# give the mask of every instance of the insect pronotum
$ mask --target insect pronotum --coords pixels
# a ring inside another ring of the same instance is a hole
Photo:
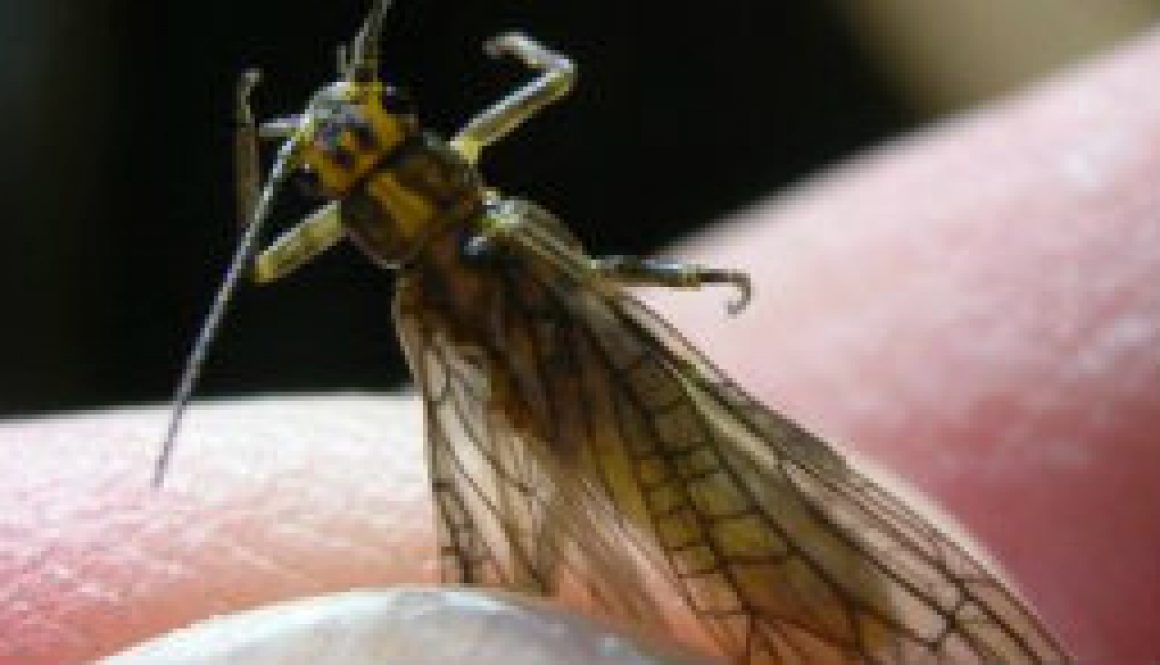
[[[475,117],[448,142],[425,130],[405,98],[378,78],[380,31],[389,0],[377,0],[339,65],[341,79],[319,90],[300,113],[257,124],[248,104],[258,73],[244,73],[238,91],[236,160],[243,237],[183,373],[156,473],[157,483],[164,475],[182,413],[231,293],[244,273],[261,284],[281,278],[345,237],[399,277],[393,314],[409,364],[424,399],[428,460],[437,513],[442,575],[446,581],[553,593],[563,580],[605,611],[644,623],[663,624],[651,598],[659,585],[684,600],[684,609],[736,663],[932,662],[1061,663],[1068,657],[1031,611],[998,577],[919,514],[855,470],[829,444],[751,398],[624,289],[624,284],[687,288],[726,283],[741,290],[730,311],[742,309],[750,296],[744,273],[627,257],[591,258],[564,224],[541,207],[486,187],[475,167],[482,150],[570,91],[576,72],[569,59],[521,33],[503,34],[485,43],[488,55],[515,57],[537,76]],[[293,174],[308,180],[324,203],[255,257],[257,241],[279,187]],[[259,181],[258,140],[282,141],[264,185]]]

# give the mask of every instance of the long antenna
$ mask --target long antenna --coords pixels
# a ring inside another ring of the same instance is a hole
[[[171,458],[180,424],[205,361],[209,348],[215,337],[237,284],[249,265],[260,233],[260,228],[268,216],[276,191],[286,179],[291,168],[298,141],[292,137],[283,143],[271,171],[269,179],[253,212],[253,220],[246,229],[234,253],[224,278],[189,355],[171,404],[170,419],[161,450],[155,464],[152,485],[159,488],[163,481]]]
[[[380,43],[384,18],[392,3],[392,0],[375,0],[353,42],[351,64],[351,76],[356,79],[363,79],[370,80],[377,76],[380,52]]]

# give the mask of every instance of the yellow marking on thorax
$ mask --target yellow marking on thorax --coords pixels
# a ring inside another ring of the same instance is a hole
[[[428,199],[402,185],[394,174],[388,171],[380,171],[372,176],[366,183],[366,191],[382,205],[397,225],[403,236],[407,238],[414,238],[422,234],[436,213],[436,209]]]

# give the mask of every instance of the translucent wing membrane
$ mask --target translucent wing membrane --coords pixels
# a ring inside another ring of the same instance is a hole
[[[593,413],[578,407],[584,392],[598,384],[584,385],[583,368],[596,367],[571,354],[565,338],[574,330],[560,327],[554,362],[562,363],[556,371],[541,371],[537,364],[547,358],[525,346],[542,343],[530,336],[548,334],[546,324],[537,334],[524,325],[535,320],[513,299],[496,316],[511,315],[504,353],[485,336],[478,337],[479,347],[460,336],[468,329],[428,302],[413,311],[407,299],[416,294],[417,284],[407,284],[401,289],[399,319],[405,348],[426,400],[429,459],[439,521],[440,550],[445,580],[548,593],[568,585],[614,613],[660,623],[641,575],[651,567],[636,561],[640,549],[623,541],[627,532],[619,527],[620,516],[608,493],[572,468],[582,462],[559,450],[563,445],[582,455],[591,436]],[[522,298],[499,287],[492,295],[506,299]],[[551,423],[551,431],[545,436],[544,423]]]
[[[685,601],[686,609],[737,663],[996,663],[1062,662],[1067,659],[1022,603],[990,572],[905,505],[853,470],[827,444],[747,396],[658,318],[624,292],[588,272],[586,255],[556,220],[531,204],[516,201],[493,207],[480,234],[464,243],[474,251],[446,256],[408,273],[400,288],[396,314],[408,357],[426,400],[429,453],[440,524],[440,546],[446,580],[554,593],[568,587],[611,612],[657,625],[665,620],[649,598],[666,585]]]

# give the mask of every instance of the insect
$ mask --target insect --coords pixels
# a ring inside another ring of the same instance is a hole
[[[482,150],[570,91],[576,71],[568,58],[519,33],[504,34],[486,43],[489,55],[514,57],[536,73],[535,78],[474,118],[448,142],[423,129],[407,98],[379,79],[379,38],[389,0],[376,0],[347,51],[339,51],[340,80],[319,90],[301,113],[258,124],[248,102],[259,75],[248,71],[239,82],[237,114],[238,202],[244,233],[182,377],[155,477],[161,480],[194,382],[234,287],[246,273],[259,283],[279,279],[346,237],[376,262],[399,273],[393,318],[424,402],[428,459],[438,521],[438,541],[443,580],[551,594],[565,587],[615,615],[663,625],[651,594],[659,587],[683,598],[685,610],[736,663],[932,662],[1053,663],[1068,660],[1060,646],[1005,584],[929,522],[851,467],[832,446],[752,399],[622,287],[629,284],[691,289],[720,283],[740,289],[732,310],[744,308],[751,290],[743,272],[628,257],[590,258],[568,228],[542,207],[487,187],[475,168]],[[323,201],[317,210],[258,253],[256,247],[276,194],[291,176],[303,178]],[[282,142],[264,184],[259,180],[258,140]]]

